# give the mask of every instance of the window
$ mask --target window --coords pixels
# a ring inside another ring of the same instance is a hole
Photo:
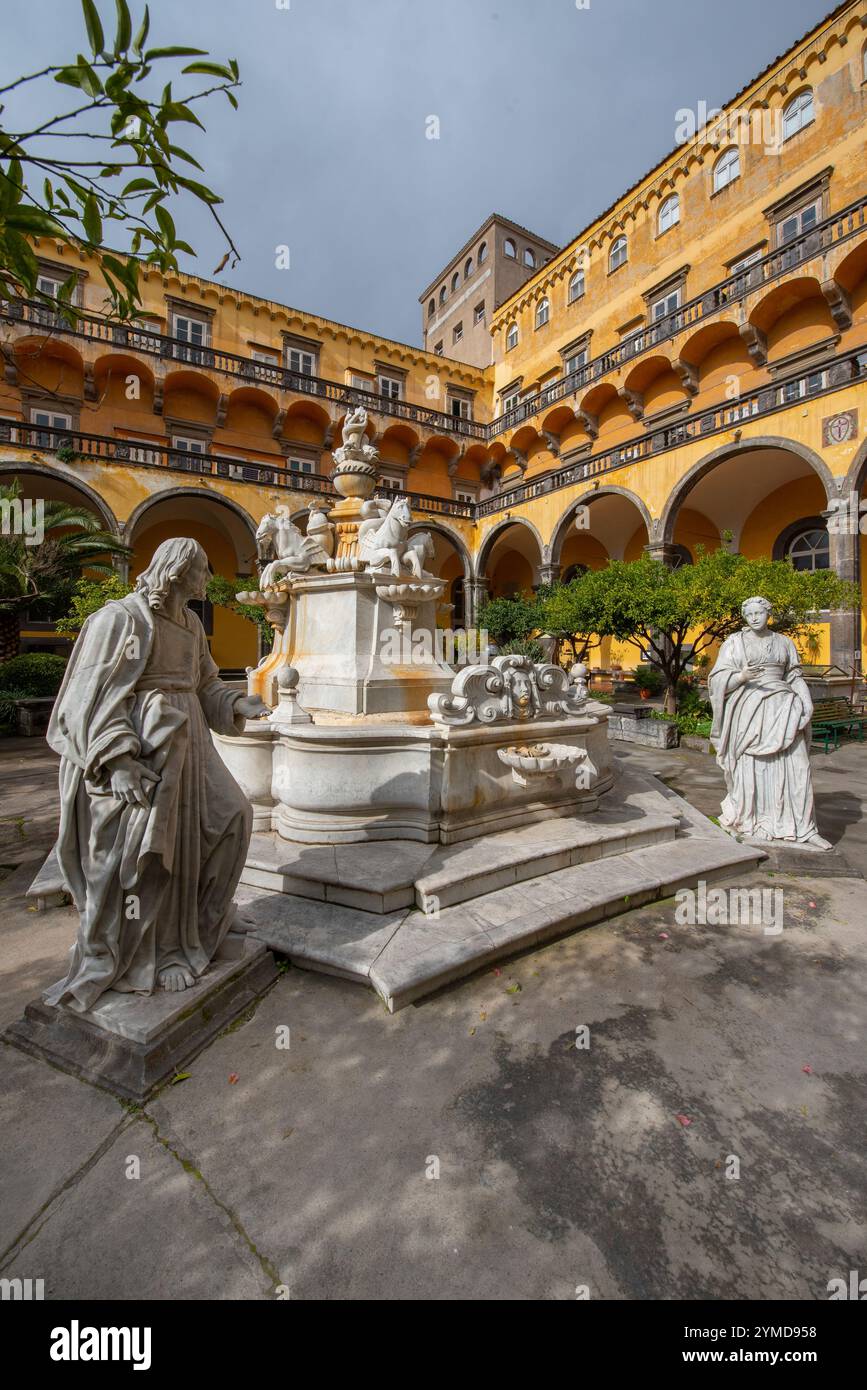
[[[664,200],[659,209],[658,216],[658,233],[661,235],[680,222],[680,204],[679,195],[674,194]]]
[[[718,192],[740,176],[740,155],[737,147],[732,147],[725,151],[717,160],[713,167],[713,191]]]
[[[609,254],[609,274],[627,262],[627,239],[623,236],[616,238],[611,247]]]
[[[439,294],[439,301],[441,305],[445,303],[447,295],[447,290],[444,284],[440,289]]]
[[[525,248],[523,256],[524,267],[535,268],[536,264],[536,259],[535,254],[531,248]]]
[[[200,455],[206,454],[206,442],[201,439],[175,435],[172,439],[172,447],[182,452]]]
[[[731,264],[729,272],[733,275],[738,274],[762,259],[763,253],[761,249],[757,249]]]
[[[464,267],[464,279],[468,279],[471,274],[473,269],[473,261],[471,256],[466,261]]]
[[[461,502],[472,504],[474,504],[476,500],[475,493],[456,488],[455,493],[455,499]],[[454,584],[460,581],[453,581]]]
[[[472,402],[468,398],[462,397],[451,397],[450,402],[450,413],[453,417],[468,420],[472,419]]]
[[[651,320],[656,322],[670,315],[680,307],[681,299],[681,291],[680,286],[658,299],[651,306]]]
[[[289,470],[294,473],[312,474],[314,471],[314,466],[312,460],[293,457],[288,460]]]
[[[515,242],[511,238],[507,238],[504,243],[503,249],[505,257],[516,258],[517,254]]]
[[[587,356],[586,348],[581,350],[567,357],[564,364],[567,375],[577,371],[586,364]]]
[[[430,318],[434,316],[436,307],[435,299],[432,298],[429,302],[428,307],[428,317]]]
[[[402,396],[402,382],[400,378],[395,378],[380,374],[378,378],[378,385],[379,393],[391,400],[399,400]]]
[[[252,360],[258,362],[274,366],[278,366],[278,354],[256,349],[252,349]]]
[[[512,323],[508,329],[506,339],[506,347],[507,351],[512,349],[517,346],[518,340],[518,328],[516,323]]]
[[[197,346],[208,346],[209,326],[207,322],[175,313],[173,321],[173,336],[182,341]]]
[[[550,312],[550,304],[548,298],[544,297],[538,302],[535,314],[535,326],[537,330],[549,322]]]
[[[474,323],[477,324],[484,323],[486,314],[485,307],[485,303],[481,302],[474,308]]]
[[[791,403],[822,390],[824,385],[824,372],[818,371],[796,380],[785,383],[781,391],[782,402]]]
[[[374,383],[368,379],[355,375],[351,375],[350,382],[351,387],[355,390],[359,390],[368,392],[372,392],[376,389]]]
[[[315,372],[315,358],[314,353],[293,348],[288,350],[287,357],[287,364],[290,370],[300,375],[313,376]]]
[[[444,348],[444,344],[441,339],[434,347],[434,355],[443,355]]]
[[[520,394],[517,390],[501,398],[501,405],[502,413],[508,412],[517,407],[520,401]]]
[[[459,275],[456,271],[452,278],[451,285],[451,292],[454,293],[457,291],[459,283]]]
[[[793,214],[784,218],[778,225],[777,232],[777,245],[782,246],[793,240],[816,225],[820,218],[821,199],[817,199]]]
[[[453,329],[453,342],[456,343],[462,339],[463,335],[463,326],[461,321],[456,324]]]
[[[37,279],[37,288],[40,294],[52,299],[56,298],[63,282],[59,279],[40,274]]]
[[[811,89],[805,89],[794,98],[785,108],[783,114],[783,140],[787,140],[814,120],[814,108],[813,93]]]
[[[403,490],[403,478],[393,475],[381,474],[378,482],[378,486],[390,491],[399,492]]]
[[[568,302],[571,303],[582,297],[585,292],[585,274],[583,269],[578,269],[570,279],[568,291]]]
[[[31,423],[43,428],[36,436],[36,446],[45,449],[52,448],[57,441],[52,442],[51,436],[45,431],[70,429],[72,425],[72,418],[67,414],[60,414],[40,409],[32,408],[30,414]]]
[[[480,267],[487,258],[488,251],[486,242],[482,242],[479,247],[477,259],[477,263]]]
[[[811,571],[830,568],[830,551],[828,530],[810,527],[797,531],[789,540],[785,548],[785,553],[796,570]]]

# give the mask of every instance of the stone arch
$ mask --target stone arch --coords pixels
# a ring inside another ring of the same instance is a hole
[[[91,509],[102,519],[105,529],[121,539],[123,535],[123,529],[112,510],[101,496],[91,487],[72,472],[68,473],[60,469],[53,469],[41,464],[24,462],[19,458],[15,460],[0,460],[0,478],[6,475],[34,475],[41,476],[83,495]]]
[[[410,529],[410,533],[427,530],[443,537],[455,549],[463,567],[465,581],[470,581],[473,577],[473,566],[471,553],[461,536],[446,524],[439,521],[429,521],[425,519],[413,520]]]
[[[218,493],[205,488],[179,487],[170,487],[156,492],[136,506],[123,526],[123,533],[129,545],[140,528],[143,518],[157,505],[164,504],[180,498],[191,498],[200,502],[204,499],[227,510],[242,523],[250,535],[252,549],[255,554],[255,539],[257,524],[249,513],[233,500]]]
[[[651,539],[669,545],[673,543],[675,525],[678,513],[697,484],[718,466],[733,458],[762,450],[777,450],[799,457],[817,474],[828,500],[837,495],[836,483],[829,469],[820,456],[806,446],[789,439],[772,436],[755,436],[750,438],[721,446],[693,465],[675,484],[666,500],[660,517],[655,524]]]
[[[551,567],[559,568],[563,544],[579,507],[592,504],[594,500],[606,496],[620,496],[634,507],[647,532],[648,542],[652,539],[652,520],[645,502],[635,493],[626,488],[613,484],[602,487],[588,490],[571,502],[556,524],[549,547]]]
[[[527,518],[520,516],[506,518],[494,525],[484,536],[476,560],[476,578],[483,579],[493,549],[499,536],[513,526],[520,526],[528,530],[534,539],[539,550],[540,564],[547,563],[549,550],[543,541],[540,533],[535,525]]]

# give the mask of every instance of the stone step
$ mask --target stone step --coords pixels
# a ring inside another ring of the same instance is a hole
[[[427,913],[463,902],[506,886],[577,864],[673,840],[680,818],[666,809],[650,811],[635,807],[631,817],[605,810],[584,818],[562,817],[448,846],[426,845],[408,841],[377,841],[333,846],[292,844],[272,832],[253,835],[241,881],[245,885],[384,914],[416,905]]]
[[[516,882],[429,915],[417,909],[384,917],[323,902],[249,888],[243,890],[244,912],[255,924],[255,936],[300,967],[327,972],[371,985],[392,1012],[458,979],[526,949],[677,892],[681,888],[750,872],[766,857],[759,848],[741,844],[708,826],[709,835],[686,834],[662,849],[657,843],[616,855],[616,860],[600,859],[575,864]]]

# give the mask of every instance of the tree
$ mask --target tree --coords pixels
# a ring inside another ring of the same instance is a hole
[[[121,598],[132,592],[134,586],[115,573],[102,578],[81,577],[73,589],[68,613],[56,623],[57,632],[74,640],[87,618],[109,601]],[[270,636],[271,630],[262,608],[237,603],[235,593],[250,579],[241,577],[232,582],[221,575],[213,575],[208,582],[206,599],[214,605],[227,609],[262,627]]]
[[[665,711],[672,714],[677,710],[677,687],[688,665],[742,626],[741,605],[749,596],[764,595],[774,607],[772,626],[802,641],[816,636],[810,618],[820,610],[851,608],[857,601],[857,589],[830,570],[796,571],[789,561],[755,560],[721,549],[710,553],[698,549],[695,563],[674,569],[646,555],[634,562],[611,561],[605,569],[589,571],[573,583],[579,591],[572,602],[581,627],[592,620],[597,635],[638,642],[646,648],[665,681]]]
[[[165,271],[178,270],[177,252],[196,253],[178,236],[168,200],[184,192],[208,207],[226,239],[227,250],[215,274],[238,252],[215,209],[222,200],[209,188],[183,171],[185,165],[201,171],[199,161],[171,139],[170,128],[179,123],[205,129],[193,106],[220,91],[237,108],[233,89],[240,85],[237,61],[217,64],[200,48],[148,46],[150,19],[147,5],[136,34],[127,0],[116,0],[117,22],[114,43],[107,43],[95,0],[81,0],[91,58],[79,53],[74,60],[53,65],[0,86],[0,237],[0,299],[18,295],[47,302],[69,323],[77,318],[70,300],[77,280],[74,273],[65,281],[56,300],[37,290],[38,263],[28,239],[42,235],[97,255],[107,287],[107,311],[113,319],[134,319],[141,305],[137,261],[104,249],[105,224],[116,224],[121,237],[128,238],[130,254]],[[70,108],[47,118],[31,129],[7,107],[26,84],[52,82],[75,89],[78,99]],[[215,78],[216,82],[177,95],[170,80],[159,94],[146,82],[152,71],[182,58],[189,58],[180,75]],[[68,140],[83,158],[67,158]]]
[[[238,603],[236,596],[238,592],[242,592],[251,582],[249,576],[236,576],[235,580],[230,580],[221,575],[212,575],[208,582],[206,597],[214,606],[222,607],[254,623],[261,628],[265,638],[269,643],[273,636],[273,629],[265,614],[265,610],[260,606]]]
[[[599,644],[594,617],[583,600],[580,584],[582,576],[578,575],[567,583],[558,583],[540,588],[538,595],[540,606],[540,621],[542,629],[557,639],[558,653],[562,658],[562,647],[567,647],[570,664],[584,661],[590,651]]]
[[[481,607],[478,618],[479,629],[486,630],[500,648],[507,647],[510,643],[525,643],[532,634],[540,629],[541,619],[540,606],[536,598],[522,595],[488,599]]]
[[[112,575],[111,556],[128,557],[133,553],[116,536],[102,529],[99,518],[85,506],[45,500],[38,516],[41,528],[28,536],[22,527],[12,524],[21,506],[20,485],[0,486],[0,508],[3,514],[3,529],[0,535],[0,661],[13,656],[18,652],[20,621],[26,610],[35,610],[47,618],[68,605],[77,582],[85,570],[92,575]]]

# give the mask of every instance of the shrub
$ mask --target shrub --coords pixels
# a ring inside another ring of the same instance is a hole
[[[57,694],[62,681],[67,659],[61,655],[50,653],[22,653],[0,665],[0,690],[15,698],[33,698]]]
[[[635,668],[635,682],[639,690],[646,690],[651,695],[659,693],[664,687],[664,678],[657,668],[648,664],[638,664]]]
[[[546,660],[543,648],[537,641],[530,639],[519,639],[515,638],[502,644],[499,648],[499,655],[512,654],[528,657],[534,663],[544,662]]]

